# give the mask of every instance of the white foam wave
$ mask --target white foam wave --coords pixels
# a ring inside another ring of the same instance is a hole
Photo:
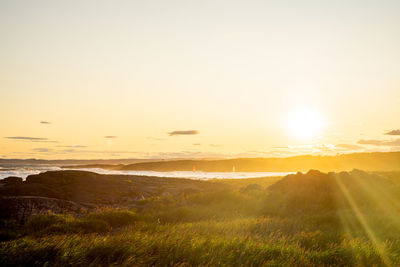
[[[94,168],[89,169],[78,169],[83,170],[90,171],[102,174],[119,174],[126,175],[149,176],[153,176],[171,178],[178,178],[201,179],[231,179],[254,178],[261,177],[284,176],[295,172],[220,172],[184,171],[171,171],[167,172],[153,171],[127,171],[109,170]]]
[[[223,172],[181,171],[159,172],[161,171],[131,171],[109,170],[98,168],[87,168],[83,169],[79,168],[75,169],[72,168],[68,170],[81,170],[95,172],[101,174],[118,174],[125,175],[148,176],[153,176],[171,178],[180,178],[199,179],[203,180],[212,179],[231,179],[254,178],[261,177],[284,176],[294,172]],[[30,168],[24,167],[4,168],[2,172],[0,168],[0,179],[11,176],[15,176],[20,177],[24,179],[29,175],[36,174],[47,171],[54,170],[66,170],[56,166],[31,166]]]

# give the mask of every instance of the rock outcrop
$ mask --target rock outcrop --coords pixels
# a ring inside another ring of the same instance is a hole
[[[29,196],[4,196],[0,198],[0,218],[4,218],[8,219],[10,218],[14,219],[19,222],[24,222],[30,215],[34,215],[46,213],[51,212],[51,213],[68,214],[79,214],[88,211],[93,207],[82,205],[78,203],[71,201],[59,199],[45,197]]]
[[[4,217],[11,216],[21,220],[32,214],[47,212],[78,212],[93,208],[102,207],[116,207],[123,208],[136,207],[141,200],[151,197],[165,196],[183,194],[191,194],[196,192],[220,190],[227,187],[225,185],[204,181],[176,178],[168,178],[122,175],[105,175],[84,171],[48,171],[43,173],[28,176],[25,181],[17,177],[10,177],[0,180],[0,216]]]

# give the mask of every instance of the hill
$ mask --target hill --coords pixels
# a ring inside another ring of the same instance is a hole
[[[192,171],[194,166],[199,171],[222,172],[230,172],[234,167],[237,172],[286,172],[299,171],[303,172],[312,169],[317,169],[321,171],[348,171],[354,169],[361,169],[367,171],[400,171],[400,152],[376,152],[374,153],[363,153],[345,154],[333,156],[314,156],[308,155],[283,158],[245,158],[217,160],[183,160],[137,163],[121,166],[116,169],[123,170],[135,170],[139,171],[143,170],[162,171]]]

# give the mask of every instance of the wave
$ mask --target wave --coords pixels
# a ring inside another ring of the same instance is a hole
[[[130,171],[110,170],[98,168],[92,168],[78,169],[70,168],[67,170],[78,170],[89,171],[101,174],[135,175],[136,176],[153,176],[171,178],[178,178],[199,179],[203,180],[212,179],[232,179],[255,178],[263,177],[284,176],[295,172],[213,172],[191,171],[172,171],[168,172],[152,171]],[[64,170],[67,169],[62,169],[58,166],[39,166],[21,167],[0,167],[0,179],[2,179],[11,176],[16,176],[25,179],[28,175],[36,174],[47,171]]]

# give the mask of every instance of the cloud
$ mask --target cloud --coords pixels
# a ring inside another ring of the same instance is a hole
[[[74,148],[70,149],[61,150],[58,152],[67,153],[71,153],[88,154],[136,154],[139,152],[127,151],[123,151],[105,150],[89,150],[75,149]]]
[[[228,154],[217,153],[213,152],[209,152],[189,151],[180,151],[176,152],[162,152],[151,155],[150,158],[159,159],[181,159],[183,158],[190,159],[192,158],[203,159],[224,158],[228,156]]]
[[[171,136],[186,135],[195,135],[199,134],[199,131],[195,130],[183,130],[185,131],[179,130],[181,131],[174,131],[167,133]]]
[[[163,141],[167,139],[164,138],[160,138],[150,137],[146,137],[146,139],[154,141]]]
[[[4,137],[8,139],[21,140],[36,141],[43,141],[47,140],[47,138],[43,138],[29,137],[15,136],[13,137]]]
[[[51,122],[47,121],[40,121],[41,124],[53,124]]]
[[[340,148],[348,150],[358,150],[363,149],[363,147],[358,145],[352,144],[339,144],[335,145],[336,148]]]
[[[196,146],[200,146],[202,144],[198,143],[195,143],[192,145]]]
[[[6,139],[16,140],[23,141],[37,142],[50,143],[58,143],[58,141],[49,140],[48,138],[29,137],[23,136],[13,136],[11,137],[3,137]]]
[[[88,146],[82,145],[65,145],[63,146],[58,146],[56,147],[67,148],[85,148]]]
[[[372,139],[368,140],[362,139],[358,141],[358,144],[368,145],[381,146],[400,146],[400,137],[399,139],[385,140],[378,140]]]
[[[31,150],[33,151],[43,153],[45,153],[53,151],[53,149],[45,148],[35,148]]]
[[[117,136],[104,136],[104,138],[110,139],[117,138]]]
[[[396,129],[398,130],[392,130],[384,134],[387,135],[400,135],[400,129]]]
[[[224,147],[222,145],[214,144],[210,144],[211,147]]]
[[[338,153],[346,153],[356,151],[364,150],[366,149],[362,146],[354,144],[339,144],[335,145],[331,144],[310,144],[308,145],[290,145],[287,147],[272,147],[273,150],[268,152],[272,155],[279,153],[282,155],[288,156],[305,154],[322,155],[334,155]]]

